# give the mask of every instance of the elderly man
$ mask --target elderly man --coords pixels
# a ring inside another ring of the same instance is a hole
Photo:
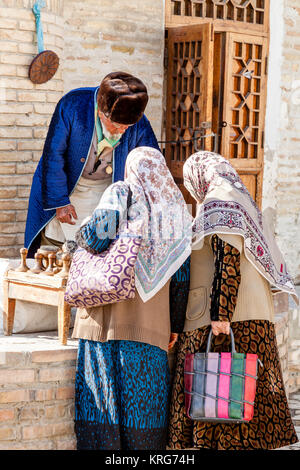
[[[28,256],[32,258],[40,244],[53,244],[59,246],[67,240],[74,240],[75,234],[83,219],[92,213],[105,189],[113,182],[124,179],[124,171],[126,158],[129,152],[139,146],[149,146],[159,149],[157,141],[150,124],[144,113],[148,100],[147,89],[140,79],[123,72],[109,73],[97,88],[77,88],[64,95],[57,105],[50,124],[42,155],[33,178],[25,232],[25,246],[29,249]]]

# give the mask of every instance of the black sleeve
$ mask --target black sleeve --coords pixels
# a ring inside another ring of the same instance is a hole
[[[185,319],[188,300],[190,281],[190,255],[187,259],[171,278],[169,294],[170,300],[170,310],[171,332],[174,333],[180,333],[183,331]]]
[[[211,293],[211,309],[210,313],[212,321],[231,321],[236,304],[241,277],[240,274],[240,254],[238,250],[229,244],[220,239],[217,235],[213,235],[211,241],[211,245],[214,257],[215,270]]]

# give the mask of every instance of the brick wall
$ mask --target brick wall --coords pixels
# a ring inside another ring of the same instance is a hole
[[[289,386],[290,393],[295,392],[300,390],[300,308],[295,306],[292,302],[290,302],[289,321],[289,380],[290,388]],[[300,299],[300,286],[296,286],[296,290]]]
[[[279,354],[282,371],[283,379],[287,395],[290,390],[289,375],[289,346],[288,342],[289,330],[289,317],[288,312],[283,312],[276,315],[275,318],[275,324],[276,338]]]
[[[43,85],[35,85],[28,79],[28,69],[32,60],[38,53],[35,29],[35,18],[30,7],[33,2],[26,0],[3,0],[0,4],[0,179],[0,257],[11,257],[18,256],[20,247],[23,246],[23,236],[27,212],[28,200],[33,173],[40,158],[48,126],[56,103],[61,97],[63,90],[62,67],[60,66],[53,79]],[[57,0],[47,1],[47,7],[42,10],[42,19],[45,49],[52,49],[61,59],[63,48],[63,20],[61,16],[61,3]]]
[[[294,276],[300,281],[300,245],[299,241],[300,221],[300,174],[299,170],[300,160],[300,138],[299,134],[300,124],[300,13],[300,5],[298,0],[285,0],[284,7],[284,19],[285,31],[283,47],[283,57],[281,83],[282,95],[282,125],[280,131],[280,141],[277,180],[277,200],[278,198],[276,229],[283,250],[287,255]]]
[[[28,338],[26,348],[21,352],[12,351],[0,352],[0,450],[54,450],[75,449],[76,445],[74,430],[74,383],[77,348],[73,347],[42,350],[36,345],[30,344],[30,338]]]
[[[107,73],[120,70],[134,74],[143,80],[148,88],[149,100],[146,111],[158,139],[161,137],[164,37],[164,0],[146,0],[142,2],[138,0],[125,1],[121,0],[82,1],[74,0],[64,0],[65,35],[64,68],[64,91],[81,86],[97,86]]]
[[[300,5],[298,0],[271,0],[271,36],[269,62],[268,94],[266,122],[266,146],[263,197],[263,207],[267,212],[269,219],[273,224],[278,243],[286,258],[290,272],[299,284],[300,282],[300,245],[299,241],[300,221],[300,175],[299,171],[300,159],[300,139],[299,135],[300,115]]]

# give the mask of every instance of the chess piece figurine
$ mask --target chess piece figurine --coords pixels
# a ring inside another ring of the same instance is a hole
[[[42,266],[44,270],[47,269],[48,265],[48,256],[47,256],[42,252],[41,251],[39,248],[36,253],[41,255],[41,260]]]
[[[43,267],[47,270],[49,263],[48,255],[51,253],[57,253],[59,249],[59,248],[53,245],[42,245],[37,251],[37,253],[39,253],[43,255],[42,261]]]
[[[27,249],[23,247],[23,248],[20,249],[21,259],[21,263],[19,267],[15,269],[15,271],[20,272],[27,272],[29,269],[27,265],[26,264],[26,259],[28,251]]]
[[[35,260],[35,264],[34,264],[33,268],[30,269],[30,273],[31,272],[35,274],[39,274],[44,271],[43,264],[42,265],[43,256],[42,254],[37,252],[34,256]]]
[[[67,240],[62,246],[62,249],[56,253],[56,266],[60,268],[61,269],[56,268],[54,274],[57,274],[62,277],[68,277],[68,275],[73,255],[78,247],[77,243],[76,242],[71,240]]]
[[[57,276],[64,277],[68,277],[71,261],[71,257],[69,253],[64,253],[62,257],[63,266],[61,271],[57,274]]]
[[[52,253],[48,254],[48,266],[46,270],[45,269],[45,274],[51,276],[55,275],[54,274],[54,265],[56,257],[56,253]]]

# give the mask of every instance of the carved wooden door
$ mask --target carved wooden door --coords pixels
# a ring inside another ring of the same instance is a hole
[[[264,147],[264,125],[266,100],[267,60],[269,36],[269,0],[166,0],[166,26],[168,33],[167,101],[166,120],[166,140],[175,142],[166,144],[165,152],[168,164],[176,181],[181,185],[183,163],[199,146],[199,140],[195,146],[193,141],[186,141],[202,134],[215,133],[217,136],[214,147],[210,138],[201,141],[205,149],[216,150],[229,160],[238,172],[257,204],[261,207],[262,191]]]
[[[262,194],[262,185],[264,150],[264,126],[266,93],[267,53],[267,39],[251,35],[228,33],[226,40],[224,92],[223,97],[223,121],[227,124],[222,131],[221,154],[225,156],[237,170],[253,198],[260,206]]]
[[[183,164],[192,153],[196,152],[199,145],[198,137],[210,132],[212,117],[213,57],[213,27],[210,23],[195,26],[172,28],[168,31],[168,56],[167,89],[166,136],[167,143],[165,150],[165,157],[176,182],[182,191],[188,204],[193,201],[183,186],[182,171]],[[200,139],[204,149],[211,149],[211,139]]]

